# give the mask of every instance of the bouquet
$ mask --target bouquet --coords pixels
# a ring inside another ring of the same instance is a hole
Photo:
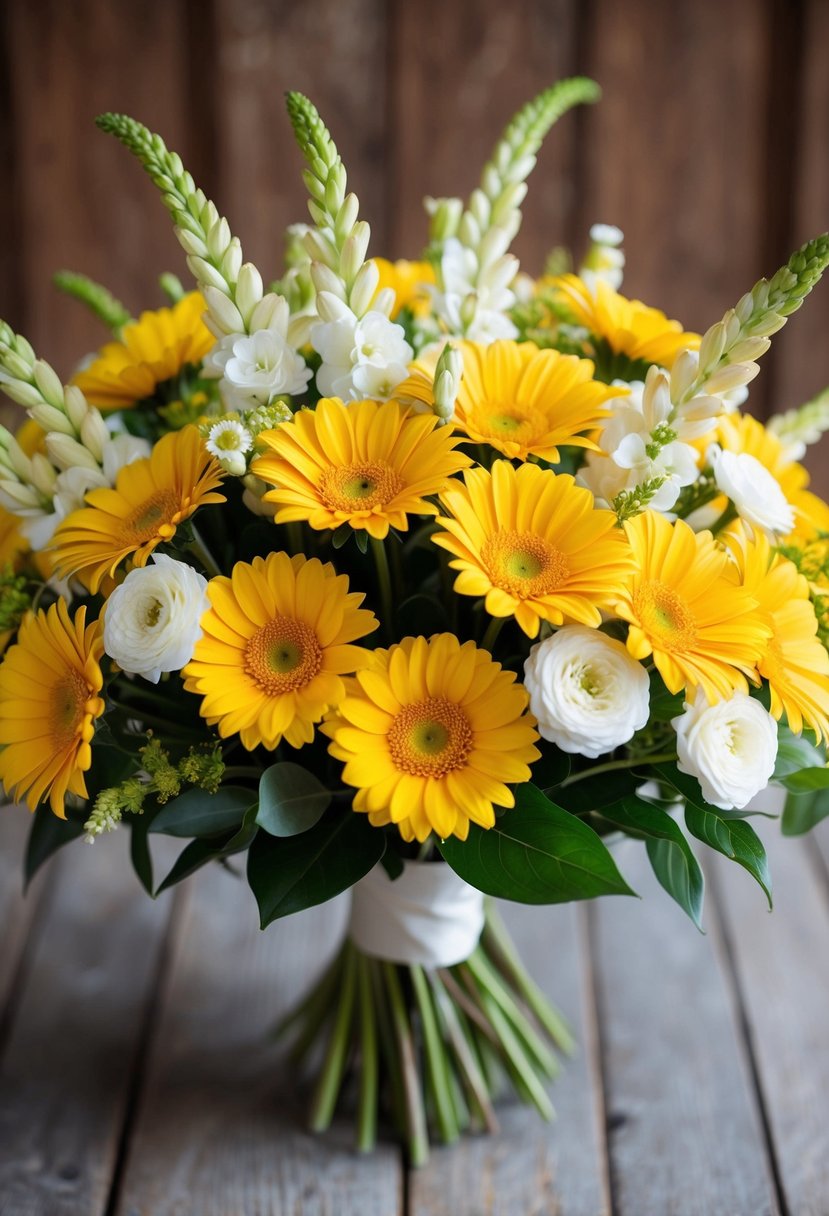
[[[566,109],[598,98],[593,82],[573,78],[544,91],[510,122],[470,199],[427,199],[428,236],[422,262],[368,258],[370,234],[331,136],[309,99],[289,93],[288,112],[303,156],[311,222],[290,228],[283,277],[267,285],[222,217],[160,138],[129,117],[107,113],[97,121],[139,159],[171,214],[196,290],[163,275],[167,306],[133,317],[106,289],[77,274],[60,274],[58,285],[93,309],[112,337],[64,382],[9,325],[0,322],[0,386],[29,416],[16,432],[0,431],[1,568],[0,781],[34,813],[25,866],[28,877],[59,846],[125,826],[138,880],[154,895],[213,861],[245,874],[263,925],[352,889],[349,935],[332,965],[280,1029],[313,1077],[311,1127],[325,1129],[339,1101],[355,1103],[358,1147],[372,1148],[382,1111],[396,1121],[415,1164],[426,1159],[431,1134],[448,1143],[467,1128],[495,1128],[494,1096],[505,1082],[550,1117],[546,1085],[571,1035],[517,957],[492,898],[539,904],[632,893],[612,855],[619,834],[642,841],[660,883],[699,926],[704,895],[698,843],[744,866],[771,900],[771,881],[750,801],[772,782],[786,790],[783,832],[801,833],[829,813],[829,507],[809,490],[801,455],[829,426],[827,394],[764,425],[741,409],[771,338],[799,307],[829,262],[829,237],[812,240],[700,335],[621,291],[624,260],[619,229],[596,224],[580,263],[556,249],[537,280],[522,273],[510,249],[539,144]],[[169,873],[156,875],[149,842],[159,833],[185,842]]]

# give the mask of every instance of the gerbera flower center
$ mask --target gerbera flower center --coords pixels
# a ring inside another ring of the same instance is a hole
[[[175,523],[180,516],[181,503],[173,490],[163,490],[149,498],[123,520],[123,536],[131,543],[141,544],[158,536],[169,538],[175,534]]]
[[[399,770],[418,776],[444,777],[448,773],[464,766],[472,748],[473,736],[469,719],[461,707],[444,697],[432,697],[404,707],[394,718],[388,733],[388,743],[393,762]]]
[[[244,663],[248,673],[267,694],[275,696],[305,687],[322,670],[322,650],[314,630],[305,623],[289,617],[278,616],[264,625],[251,637],[246,646]]]
[[[696,638],[696,624],[693,616],[679,595],[674,589],[654,580],[645,583],[637,592],[634,598],[634,608],[644,630],[665,650],[683,651],[692,646]]]
[[[499,531],[486,540],[481,550],[481,555],[494,584],[520,598],[532,598],[554,592],[568,576],[569,570],[564,554],[542,537],[533,534],[508,531]]]
[[[86,706],[92,691],[83,676],[75,670],[67,670],[54,685],[52,691],[51,710],[49,726],[54,750],[59,752],[73,742],[83,721],[87,711]]]
[[[356,509],[368,510],[389,503],[403,488],[403,481],[397,472],[384,462],[357,463],[342,467],[325,469],[320,484],[320,493],[327,505],[334,509],[351,513]]]
[[[473,411],[470,420],[484,434],[505,440],[526,441],[545,428],[539,426],[534,411],[517,403],[490,403],[486,406]]]

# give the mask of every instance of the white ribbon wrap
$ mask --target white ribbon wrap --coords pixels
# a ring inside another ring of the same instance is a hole
[[[445,863],[406,862],[403,874],[392,882],[380,863],[353,887],[349,935],[363,953],[388,961],[431,968],[447,967],[466,960],[476,947],[484,926],[484,896],[463,880]]]

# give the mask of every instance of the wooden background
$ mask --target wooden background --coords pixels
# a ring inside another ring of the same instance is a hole
[[[533,177],[516,251],[532,271],[556,242],[582,248],[591,221],[617,222],[625,231],[628,266],[625,288],[698,329],[712,322],[761,274],[773,272],[797,244],[829,227],[829,0],[342,0],[0,0],[0,159],[4,180],[0,195],[0,312],[64,372],[103,337],[95,322],[51,287],[51,274],[60,266],[81,270],[105,282],[135,311],[161,303],[156,281],[161,269],[182,270],[183,259],[153,188],[124,149],[92,127],[97,112],[122,109],[160,131],[219,205],[265,276],[280,269],[282,229],[306,215],[299,158],[284,111],[283,92],[294,87],[311,94],[331,128],[373,231],[372,252],[416,256],[424,241],[423,195],[468,192],[503,126],[520,104],[553,80],[580,71],[594,76],[604,88],[603,103],[565,118],[548,139]],[[800,403],[829,382],[828,285],[823,283],[768,356],[750,407],[760,415]]]

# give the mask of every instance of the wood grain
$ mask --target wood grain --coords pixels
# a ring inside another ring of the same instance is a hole
[[[829,1059],[825,1047],[826,1017],[829,1006],[829,973],[824,962],[829,958],[829,910],[825,874],[819,874],[808,854],[816,852],[815,839],[789,840],[780,837],[775,824],[763,832],[774,880],[775,913],[764,916],[757,891],[750,878],[726,862],[716,867],[717,891],[723,908],[747,1024],[774,1144],[778,1171],[788,1211],[799,1216],[823,1216],[829,1194],[829,1122],[826,1103],[829,1092]]]
[[[0,807],[0,925],[2,929],[2,949],[0,953],[0,1026],[4,1025],[4,1013],[18,970],[31,926],[43,891],[45,875],[41,873],[35,880],[26,896],[23,890],[23,858],[31,820],[27,809],[15,806]]]
[[[543,909],[504,904],[505,919],[526,965],[550,998],[561,1008],[574,1028],[579,1044],[578,1053],[548,1090],[558,1114],[554,1125],[543,1124],[536,1112],[516,1102],[503,1102],[497,1111],[502,1130],[497,1137],[468,1137],[452,1148],[437,1150],[427,1166],[410,1176],[408,1216],[578,1216],[607,1216],[609,1212],[604,1135],[604,1113],[592,1026],[595,1017],[590,979],[590,959],[582,929],[583,909],[574,906]]]
[[[24,991],[20,994],[0,1070],[0,1212],[5,1216],[104,1216],[145,1015],[155,979],[170,906],[168,898],[150,902],[131,873],[123,833],[87,848],[78,842],[65,853],[55,880],[54,897],[35,946]]]
[[[707,936],[701,936],[652,879],[643,847],[631,841],[619,846],[617,860],[625,876],[646,902],[616,899],[599,901],[594,907],[597,978],[607,1100],[613,1210],[616,1216],[776,1216],[777,1208],[759,1113],[745,1056],[713,907],[709,901],[706,917]],[[759,897],[755,914],[764,917]]]
[[[421,203],[424,195],[468,197],[501,132],[517,110],[544,88],[574,71],[578,5],[571,0],[515,0],[507,6],[497,0],[423,0],[419,4],[395,3],[391,40],[390,91],[393,136],[389,144],[391,256],[417,256],[427,240],[427,220]],[[577,205],[574,177],[577,116],[569,115],[550,133],[533,174],[515,249],[529,273],[538,272],[550,247],[572,240],[574,210]]]
[[[401,1210],[402,1174],[399,1152],[392,1144],[381,1144],[372,1158],[360,1159],[353,1149],[353,1130],[344,1125],[317,1139],[302,1131],[305,1100],[268,1030],[330,958],[342,929],[343,901],[277,923],[262,934],[258,931],[253,897],[244,883],[213,867],[194,880],[191,904],[176,939],[170,987],[160,1015],[146,1089],[131,1142],[117,1216],[183,1216],[195,1211],[201,1216],[255,1213],[265,1216],[347,1216],[395,1216]]]

